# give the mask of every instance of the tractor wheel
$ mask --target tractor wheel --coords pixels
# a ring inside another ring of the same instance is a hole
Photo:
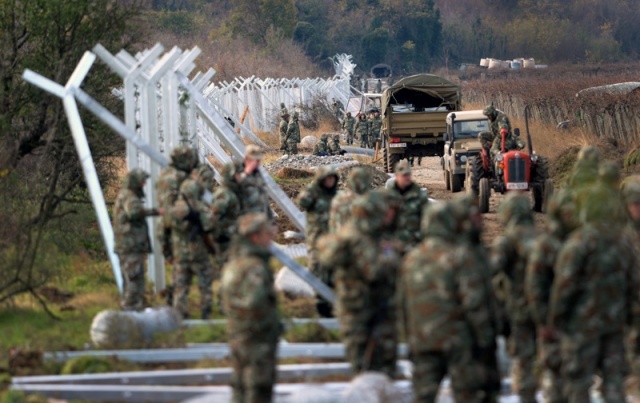
[[[538,157],[538,161],[534,167],[531,178],[532,178],[532,188],[534,207],[534,212],[543,212],[545,207],[546,207],[547,193],[546,187],[549,175],[549,169],[548,160],[544,157]],[[553,190],[553,185],[551,181],[551,188]]]
[[[445,186],[447,191],[451,190],[451,184],[450,179],[451,175],[449,171],[445,170],[444,171],[444,176]]]
[[[486,174],[483,166],[482,159],[478,156],[469,159],[467,165],[467,184],[468,182],[467,191],[472,192],[476,195],[480,194],[479,193],[479,184],[481,179],[485,177]]]
[[[448,186],[454,194],[455,193],[460,192],[462,187],[462,175],[454,174],[450,173],[449,176],[450,180],[450,184]]]
[[[385,162],[386,160],[387,164],[387,165],[384,170],[388,173],[393,173],[395,168],[395,165],[402,159],[403,155],[404,154],[392,154],[385,150],[386,154]]]
[[[478,206],[481,213],[488,213],[489,209],[490,190],[491,191],[489,184],[489,178],[482,178],[479,182],[479,201]]]
[[[533,205],[534,203],[533,210],[536,212],[542,212],[543,210],[544,190],[544,185],[538,183],[534,183],[533,182],[532,187]]]
[[[549,165],[548,160],[544,157],[538,157],[538,161],[534,167],[532,178],[532,181],[538,184],[543,185],[548,178],[549,180]]]

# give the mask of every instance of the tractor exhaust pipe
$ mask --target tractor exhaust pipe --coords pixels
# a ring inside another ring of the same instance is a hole
[[[529,122],[530,106],[526,105],[524,110],[525,120],[525,125],[529,155],[533,155],[532,143],[531,136],[529,128]]]

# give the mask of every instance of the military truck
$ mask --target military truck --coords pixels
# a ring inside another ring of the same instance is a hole
[[[482,110],[472,110],[470,111],[462,111],[449,113],[446,118],[446,132],[444,138],[444,152],[441,158],[441,162],[446,189],[454,192],[460,192],[465,181],[466,165],[469,159],[480,154],[482,147],[478,138],[479,133],[485,131],[489,131],[489,125],[487,117],[483,115]]]
[[[384,166],[386,172],[392,172],[396,163],[402,159],[411,157],[442,156],[444,147],[444,135],[446,131],[446,116],[451,112],[460,110],[460,91],[458,86],[438,76],[429,74],[421,74],[403,78],[388,88],[383,92],[381,101],[382,113],[382,145],[384,156]]]

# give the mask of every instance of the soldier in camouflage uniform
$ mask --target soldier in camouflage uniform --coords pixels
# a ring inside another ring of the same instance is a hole
[[[491,148],[491,152],[494,157],[498,154],[502,152],[502,133],[504,133],[506,137],[505,136],[504,149],[507,151],[516,150],[520,150],[524,149],[525,145],[524,141],[517,136],[511,132],[509,132],[505,129],[501,129],[500,135],[495,137]]]
[[[503,235],[495,239],[492,248],[492,266],[495,271],[496,282],[502,285],[496,290],[503,296],[506,307],[511,329],[509,340],[509,353],[513,358],[513,376],[516,389],[523,403],[536,402],[535,394],[537,389],[537,382],[534,372],[534,367],[536,355],[536,328],[524,292],[526,270],[529,254],[536,237],[533,215],[530,204],[529,198],[518,192],[510,192],[499,207],[499,220],[505,231]]]
[[[465,227],[469,228],[469,212],[474,206],[467,196],[447,203],[439,203],[428,210],[423,221],[425,240],[407,256],[402,265],[401,290],[403,295],[409,348],[414,366],[413,383],[416,402],[435,402],[442,379],[449,373],[454,397],[457,402],[488,402],[495,398],[486,388],[488,374],[485,365],[477,357],[495,354],[495,331],[492,320],[491,303],[491,292],[483,272],[477,269],[473,251],[467,239],[470,235],[465,233]]]
[[[344,108],[344,106],[341,101],[337,100],[334,97],[332,100],[332,108],[334,115],[336,119],[340,120],[342,115],[342,111]]]
[[[169,211],[174,261],[174,308],[180,312],[185,319],[189,317],[187,302],[190,286],[194,275],[197,276],[200,295],[201,318],[206,319],[211,315],[213,302],[212,293],[212,287],[214,272],[208,254],[215,253],[212,235],[215,227],[215,223],[210,207],[200,200],[204,190],[194,179],[187,179],[180,185],[180,197]]]
[[[198,157],[195,149],[187,146],[179,146],[172,150],[170,163],[168,167],[162,170],[156,183],[156,187],[158,206],[165,211],[172,207],[178,197],[180,185],[191,173],[198,165]],[[170,225],[168,216],[164,216],[157,228],[157,234],[161,244],[163,254],[166,260],[171,263],[173,259],[172,252]]]
[[[269,204],[269,200],[265,182],[259,170],[260,164],[264,156],[264,152],[260,147],[253,145],[246,146],[245,158],[241,168],[242,183],[240,187],[240,193],[241,211],[240,216],[252,212],[261,212],[267,215],[272,220],[273,214]]]
[[[490,131],[488,132],[483,132],[479,134],[479,139],[483,147],[488,149],[491,148],[496,138],[500,138],[500,134],[503,129],[507,131],[507,133],[511,133],[512,129],[509,119],[506,114],[498,110],[491,104],[486,107],[483,111],[483,114],[489,119]]]
[[[318,263],[317,252],[317,245],[318,239],[329,231],[329,218],[331,203],[337,192],[338,186],[338,176],[334,168],[329,165],[325,165],[318,168],[314,179],[298,197],[297,201],[302,211],[306,211],[306,240],[308,248],[308,263],[310,271],[328,285],[332,287],[333,281],[330,270],[323,270]],[[316,305],[319,315],[327,317],[331,315],[331,307],[322,299],[318,299]]]
[[[233,370],[231,381],[234,403],[246,403],[271,402],[273,385],[276,381],[276,349],[278,339],[283,330],[279,317],[273,275],[269,265],[270,253],[268,248],[275,234],[271,221],[266,215],[259,213],[251,213],[240,218],[238,231],[239,235],[230,260],[223,269],[222,287],[225,310],[228,319],[227,328]]]
[[[356,122],[354,130],[356,134],[356,138],[360,140],[360,147],[367,148],[369,143],[369,124],[364,113],[360,113]]]
[[[319,240],[318,253],[321,265],[333,269],[336,288],[336,309],[347,358],[354,372],[373,371],[383,372],[391,377],[395,376],[397,347],[396,316],[397,305],[396,294],[396,280],[400,260],[399,246],[388,238],[386,230],[395,224],[396,209],[388,205],[387,190],[381,189],[371,191],[355,200],[352,209],[353,218],[336,234],[329,234]]]
[[[382,120],[379,111],[375,110],[369,120],[369,146],[372,148],[377,141],[380,140],[380,134],[382,126]]]
[[[360,167],[356,167],[350,171],[346,181],[346,189],[338,192],[331,202],[329,225],[329,232],[336,233],[348,222],[352,215],[352,206],[355,199],[372,189],[372,179],[367,169]]]
[[[288,115],[288,111],[284,103],[282,101],[280,104],[280,114],[283,115]]]
[[[198,166],[192,173],[192,178],[196,180],[203,189],[205,194],[203,198],[209,204],[214,190],[215,184],[215,177],[213,169],[207,163],[203,163]]]
[[[548,227],[549,232],[541,235],[537,238],[530,253],[527,265],[525,283],[525,293],[536,328],[539,336],[547,332],[548,317],[551,292],[555,277],[554,266],[561,248],[568,237],[578,226],[574,202],[570,192],[562,190],[551,199],[547,208]],[[559,340],[539,337],[539,343],[540,352],[539,356],[540,366],[547,381],[541,383],[545,386],[545,401],[551,403],[563,403],[562,390],[562,376],[560,372],[560,347]]]
[[[285,113],[281,115],[281,120],[279,126],[280,149],[281,150],[282,150],[284,154],[287,154],[287,132],[289,124],[289,115]]]
[[[593,375],[597,372],[602,376],[601,394],[606,402],[625,402],[624,378],[626,370],[624,343],[625,327],[637,325],[638,290],[640,286],[637,270],[637,263],[631,239],[623,230],[621,223],[611,220],[610,206],[600,200],[601,191],[595,188],[590,194],[592,201],[581,207],[578,215],[581,227],[573,232],[563,246],[554,267],[555,275],[549,308],[549,328],[542,336],[545,340],[559,337],[561,352],[564,395],[564,401],[569,403],[588,402]]]
[[[354,140],[354,129],[356,124],[356,120],[353,116],[352,118],[351,112],[347,112],[346,116],[342,123],[342,129],[346,132],[347,136],[347,144],[352,145]]]
[[[397,237],[405,245],[407,250],[418,244],[422,239],[420,224],[422,219],[423,212],[428,203],[428,197],[426,192],[412,180],[412,175],[410,163],[405,159],[397,163],[394,170],[395,175],[395,179],[387,183],[387,188],[399,194],[403,200],[403,207],[399,213],[399,221]]]
[[[576,161],[573,167],[568,181],[570,189],[575,192],[579,192],[583,188],[588,188],[591,184],[596,182],[600,163],[600,153],[596,147],[592,146],[588,146],[582,148],[578,154]]]
[[[144,307],[145,277],[145,264],[147,256],[151,251],[151,245],[149,237],[149,231],[146,218],[150,216],[158,215],[159,211],[155,209],[146,209],[143,202],[145,181],[150,176],[141,169],[137,168],[129,172],[125,177],[115,202],[113,224],[115,240],[115,253],[119,256],[124,280],[124,293],[122,298],[121,305],[124,310],[140,310]]]
[[[289,122],[287,130],[286,139],[286,153],[290,155],[298,154],[297,146],[301,139],[299,124],[298,119],[298,113],[295,111],[292,117]]]
[[[335,132],[332,136],[331,140],[329,143],[329,151],[330,155],[336,156],[337,155],[343,155],[346,153],[341,147],[339,142],[340,140],[340,134]]]
[[[315,156],[328,156],[330,151],[328,143],[328,134],[322,134],[320,140],[314,147],[312,154]]]

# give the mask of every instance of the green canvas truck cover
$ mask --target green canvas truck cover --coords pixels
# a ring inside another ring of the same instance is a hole
[[[409,76],[402,79],[384,91],[382,97],[382,110],[384,116],[391,105],[411,104],[422,108],[433,108],[447,105],[449,110],[455,110],[459,109],[460,97],[459,86],[441,77],[430,74],[420,74]]]

